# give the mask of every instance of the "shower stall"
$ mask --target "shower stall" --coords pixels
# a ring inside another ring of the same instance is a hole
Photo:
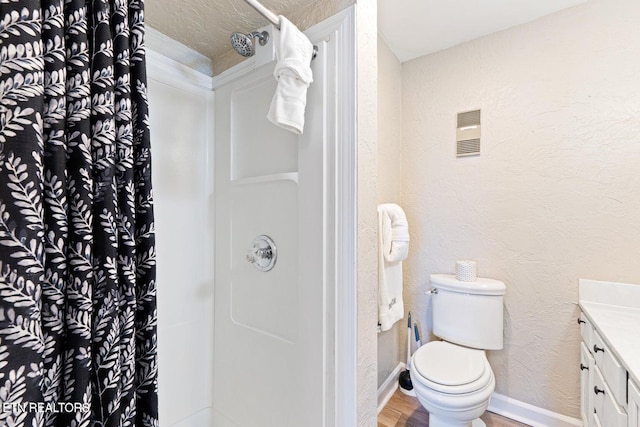
[[[214,305],[213,426],[336,426],[337,386],[335,379],[339,363],[336,359],[337,321],[339,293],[339,258],[345,247],[337,241],[347,238],[339,227],[341,209],[353,212],[353,206],[342,206],[338,159],[342,161],[348,141],[339,146],[341,109],[339,89],[342,85],[340,69],[349,56],[340,55],[339,38],[346,16],[318,26],[307,33],[319,52],[311,63],[314,81],[308,89],[304,134],[298,135],[274,126],[266,116],[277,82],[273,76],[273,26],[251,33],[262,42],[250,47],[263,52],[214,79],[215,103],[215,265]],[[247,49],[244,39],[240,50]]]
[[[356,424],[355,383],[356,355],[355,256],[355,91],[354,12],[352,7],[304,32],[318,49],[312,64],[314,81],[308,89],[304,134],[296,135],[273,125],[266,117],[276,87],[272,24],[249,36],[253,56],[212,79],[194,75],[183,67],[151,56],[150,100],[161,99],[182,118],[179,127],[171,126],[170,111],[152,111],[152,128],[156,127],[158,169],[163,168],[163,177],[158,176],[158,222],[166,225],[158,231],[159,266],[173,264],[159,272],[160,397],[161,417],[170,427],[230,427],[339,426]],[[188,182],[180,183],[164,174],[177,167]],[[190,249],[178,243],[176,232],[184,234],[197,245]],[[169,345],[177,339],[183,348]],[[177,105],[184,100],[188,108]]]

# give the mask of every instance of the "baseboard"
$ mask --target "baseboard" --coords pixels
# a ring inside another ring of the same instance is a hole
[[[398,379],[399,375],[406,367],[405,363],[400,363],[391,373],[383,383],[378,389],[378,406],[377,410],[379,414],[388,402],[398,388]]]
[[[536,427],[574,427],[583,425],[581,420],[556,413],[497,393],[493,393],[489,405],[488,410],[497,414],[528,425]]]
[[[535,427],[579,427],[583,425],[581,420],[553,412],[497,393],[493,393],[490,402],[488,409],[489,411],[513,420]],[[391,373],[379,388],[377,393],[378,397],[378,415],[398,388],[398,376],[406,367],[405,363],[400,363]]]

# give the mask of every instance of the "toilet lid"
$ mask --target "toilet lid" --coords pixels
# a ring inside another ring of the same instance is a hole
[[[449,386],[464,385],[478,380],[485,372],[485,364],[486,358],[483,351],[479,350],[466,348],[442,341],[436,341],[427,344],[418,349],[414,355],[412,369],[416,369],[420,375],[432,382],[443,385]]]

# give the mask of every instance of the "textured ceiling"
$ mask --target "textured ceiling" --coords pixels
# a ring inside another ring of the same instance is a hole
[[[155,29],[177,41],[214,60],[214,64],[218,58],[230,50],[229,38],[231,33],[236,31],[249,32],[268,24],[267,20],[242,0],[146,0],[145,5],[145,17],[146,23]],[[340,9],[355,1],[279,0],[261,0],[262,4],[277,15],[299,15],[300,11],[306,10],[323,3],[342,3]],[[301,24],[290,18],[292,22],[302,28]]]
[[[405,61],[516,25],[530,21],[550,13],[581,3],[587,0],[378,0],[378,16],[380,33],[399,59]],[[229,39],[231,33],[236,31],[251,32],[270,23],[243,0],[146,0],[145,5],[146,23],[160,32],[211,59],[213,63],[212,74],[217,74],[245,59],[231,50]],[[356,2],[356,0],[260,0],[263,5],[278,15],[284,15],[299,28],[304,30]]]

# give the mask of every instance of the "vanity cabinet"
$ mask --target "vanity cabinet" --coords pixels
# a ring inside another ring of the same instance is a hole
[[[581,414],[584,427],[640,427],[640,327],[640,284],[630,284],[579,279],[579,305],[581,313],[578,319],[582,341],[580,347]]]
[[[634,424],[628,424],[627,403],[627,371],[618,360],[601,336],[598,330],[594,328],[588,318],[583,313],[578,320],[580,326],[582,339],[580,363],[581,375],[581,411],[584,427],[594,426],[611,427],[629,427]]]

